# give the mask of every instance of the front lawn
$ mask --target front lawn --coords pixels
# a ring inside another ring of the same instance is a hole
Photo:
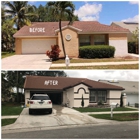
[[[2,52],[1,55],[2,58],[4,58],[15,55],[15,52],[10,52],[12,53],[6,52]]]
[[[21,113],[23,109],[20,104],[14,103],[6,103],[2,104],[2,110],[1,114],[2,116],[7,115],[20,115],[20,113]]]
[[[16,121],[15,117],[14,119],[2,119],[1,122],[2,127],[3,126],[7,125],[12,124]]]
[[[91,107],[87,107],[83,108],[81,107],[79,108],[73,108],[76,110],[80,112],[100,112],[111,111],[111,108],[101,108]],[[117,107],[119,108],[114,108],[113,112],[114,111],[137,111],[137,109],[134,109],[122,107]]]
[[[123,58],[109,58],[95,59],[85,59],[81,58],[73,59],[75,58],[71,59],[70,58],[70,63],[84,63],[99,62],[115,62],[130,61],[137,61],[140,59],[136,58],[130,57],[127,57]],[[53,64],[62,64],[60,63],[65,64],[65,60],[64,59],[60,59],[56,61],[53,61]]]
[[[139,113],[123,113],[125,114],[121,113],[123,114],[113,114],[113,118],[112,119],[110,114],[94,114],[96,115],[91,114],[90,116],[95,117],[93,118],[104,119],[111,120],[124,121],[128,121],[139,120]]]
[[[90,66],[69,66],[68,69],[139,69],[139,65],[137,64],[128,64],[130,65],[126,64],[122,64],[124,65],[107,65],[93,66],[88,65]],[[50,69],[66,69],[66,67],[50,67]]]

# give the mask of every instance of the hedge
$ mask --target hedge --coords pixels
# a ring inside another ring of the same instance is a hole
[[[139,50],[139,45],[136,44],[136,42],[128,42],[128,53],[133,53],[138,54]]]
[[[84,58],[90,58],[88,59],[93,58],[107,58],[114,57],[115,49],[115,47],[106,45],[95,45],[93,46],[83,46],[79,48],[79,57]]]

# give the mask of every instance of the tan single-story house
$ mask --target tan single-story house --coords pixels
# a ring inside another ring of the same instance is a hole
[[[118,26],[112,25],[108,25],[100,24],[99,22],[95,21],[75,21],[70,25],[68,25],[68,21],[63,21],[62,24],[62,30],[64,41],[66,52],[67,55],[71,57],[78,57],[79,55],[79,47],[85,45],[107,45],[114,46],[116,50],[115,52],[115,56],[124,56],[128,55],[127,40],[127,35],[129,32],[129,30]],[[15,40],[15,48],[16,54],[45,54],[47,50],[51,50],[51,45],[55,45],[55,44],[59,45],[61,50],[60,55],[61,56],[63,56],[63,52],[62,47],[59,26],[58,22],[34,22],[29,26],[25,26],[23,27],[18,31],[14,34]]]
[[[138,27],[139,29],[139,23],[133,22],[112,22],[111,25],[115,25],[120,27],[128,29],[130,32],[127,34],[128,38],[128,42],[134,41],[133,34],[134,30],[135,32]]]
[[[61,77],[56,77],[38,76],[26,76],[25,84],[24,85],[25,101],[25,105],[26,105],[28,101],[32,96],[32,95],[36,93],[39,94],[48,94],[54,105],[55,104],[59,104],[61,105],[68,104],[69,107],[81,107],[82,96],[83,94],[84,102],[84,106],[98,104],[98,102],[102,100],[104,103],[105,104],[117,103],[120,104],[120,98],[122,90],[124,90],[125,89],[120,86],[117,86],[109,84],[91,80],[85,78],[81,78]]]

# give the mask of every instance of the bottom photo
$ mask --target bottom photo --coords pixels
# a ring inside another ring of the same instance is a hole
[[[120,139],[125,138],[138,138],[139,130],[139,70],[71,70],[57,71],[59,70],[52,71],[48,71],[1,71],[1,120],[1,138],[8,139],[45,139],[43,138],[50,139],[54,138],[57,139],[65,138],[72,139],[103,138],[107,139],[114,138]]]

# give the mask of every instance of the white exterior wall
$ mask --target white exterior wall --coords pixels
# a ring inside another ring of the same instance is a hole
[[[108,101],[110,105],[113,101],[113,103],[118,103],[120,106],[120,103],[121,91],[110,90],[109,94],[109,98]]]
[[[84,102],[84,107],[88,106],[89,104],[89,91],[87,86],[82,84],[75,86],[74,89],[74,107],[81,107],[82,96],[83,94]]]
[[[29,90],[25,90],[25,105],[26,105],[28,100],[30,97],[30,91]]]
[[[110,46],[114,46],[116,50],[115,51],[115,56],[114,54],[115,57],[122,56],[127,56],[128,54],[127,40],[109,40],[109,44]]]

